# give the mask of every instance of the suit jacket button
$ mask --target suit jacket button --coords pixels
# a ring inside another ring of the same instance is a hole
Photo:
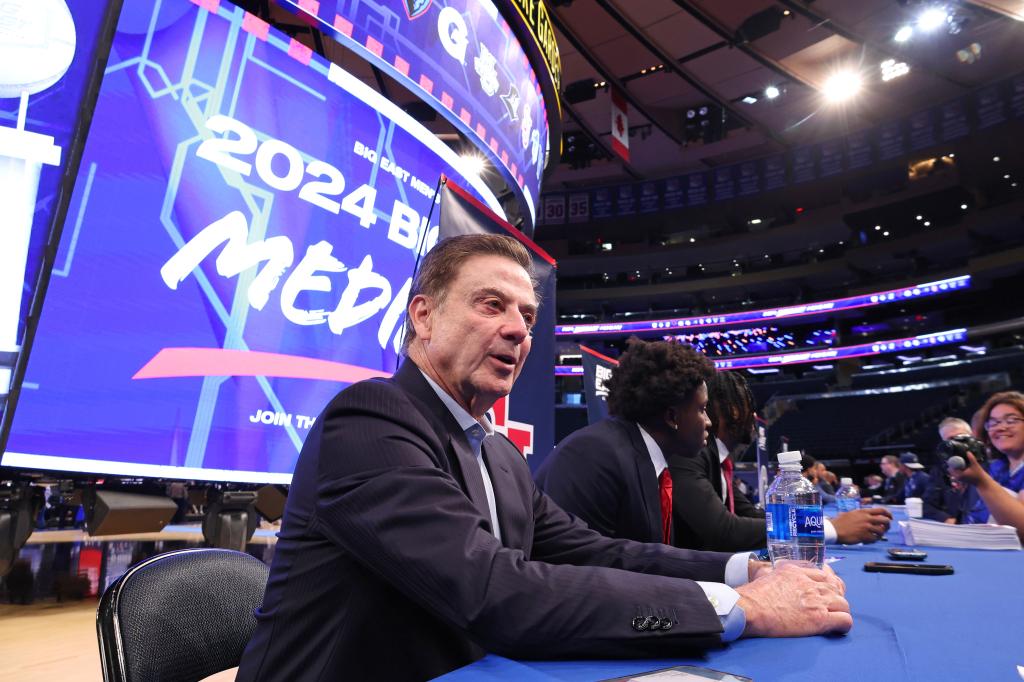
[[[673,621],[669,618],[660,618],[659,629],[665,631],[670,630],[673,626]]]
[[[655,616],[647,616],[645,620],[645,630],[657,630],[659,625],[660,619]]]
[[[649,625],[646,618],[642,616],[638,616],[633,619],[632,624],[633,629],[639,632],[643,632],[649,628]]]

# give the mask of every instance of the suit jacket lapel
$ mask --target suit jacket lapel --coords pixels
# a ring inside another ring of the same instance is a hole
[[[490,512],[479,466],[464,433],[451,413],[424,378],[418,367],[411,360],[405,360],[393,377],[394,381],[417,400],[426,410],[425,414],[442,443],[446,444],[447,454],[452,470],[457,473],[457,480],[461,479],[462,488],[486,521],[490,531]]]
[[[660,495],[659,482],[654,470],[650,455],[637,425],[629,422],[623,422],[629,435],[630,441],[632,447],[634,464],[637,478],[636,482],[642,498],[651,536],[660,540],[662,535]]]

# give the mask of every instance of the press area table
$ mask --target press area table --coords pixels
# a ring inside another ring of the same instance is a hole
[[[947,681],[1022,681],[1016,667],[1024,664],[1024,638],[1021,621],[1024,613],[1024,552],[949,549],[921,547],[928,552],[927,563],[952,564],[956,573],[946,576],[869,573],[862,569],[866,561],[891,561],[886,555],[887,548],[904,546],[895,521],[885,540],[872,545],[828,546],[826,555],[840,558],[830,565],[845,582],[855,626],[847,635],[784,639],[742,639],[698,658],[623,660],[527,661],[492,655],[438,678],[446,682],[499,680],[590,681],[642,673],[676,665],[693,665],[746,676],[760,682],[811,681],[830,682],[875,680],[928,682]]]

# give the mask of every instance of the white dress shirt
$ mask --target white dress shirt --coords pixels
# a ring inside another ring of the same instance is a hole
[[[481,474],[493,529],[495,537],[500,541],[501,534],[496,511],[496,501],[491,479],[482,455],[482,443],[485,438],[494,434],[494,428],[486,417],[478,420],[471,415],[445,391],[421,370],[425,379],[451,413],[465,434],[479,466]]]

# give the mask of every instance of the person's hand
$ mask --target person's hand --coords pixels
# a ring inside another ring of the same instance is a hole
[[[958,522],[957,521],[955,517],[950,517],[943,521],[943,523],[947,524],[954,525]]]
[[[838,542],[844,544],[873,543],[880,539],[888,531],[892,518],[891,512],[882,507],[874,507],[849,511],[839,514],[831,520],[836,531]]]
[[[973,453],[967,452],[967,462],[968,466],[964,469],[949,468],[948,472],[951,478],[955,481],[976,485],[978,485],[987,474],[977,461]]]
[[[841,580],[830,571],[802,567],[792,564],[785,564],[751,582],[736,589],[740,596],[738,604],[744,610],[746,624],[743,635],[747,637],[793,637],[832,633],[846,633],[853,625],[849,605],[841,591],[845,589]]]
[[[773,569],[771,562],[752,559],[748,563],[748,581],[751,582],[763,575],[770,573]]]

